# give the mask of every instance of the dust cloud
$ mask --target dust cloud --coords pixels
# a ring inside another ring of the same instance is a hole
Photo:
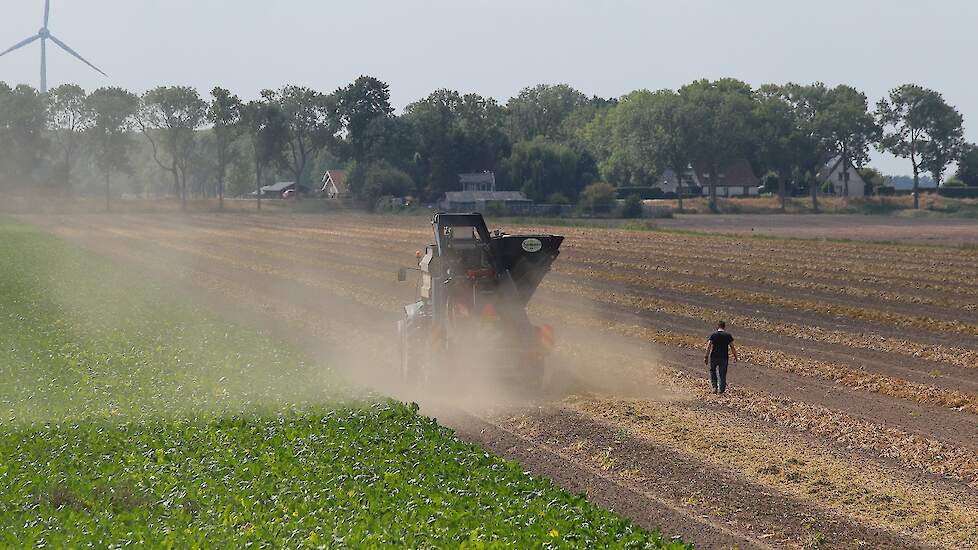
[[[275,237],[288,246],[290,227],[303,221],[281,213],[243,216],[239,213],[206,215],[110,215],[30,216],[23,219],[101,256],[126,270],[130,278],[154,281],[177,302],[190,301],[195,306],[255,332],[256,338],[278,339],[300,350],[315,364],[292,370],[279,362],[246,357],[234,359],[241,366],[230,374],[205,364],[183,365],[173,373],[173,380],[155,380],[155,385],[177,388],[166,408],[170,414],[206,406],[208,394],[225,403],[265,408],[288,402],[334,402],[337,378],[380,395],[420,404],[424,410],[460,409],[477,416],[504,409],[558,405],[567,396],[580,395],[663,401],[684,399],[670,388],[654,346],[607,333],[592,324],[605,316],[598,305],[582,300],[567,314],[568,304],[556,302],[557,296],[542,289],[530,302],[530,321],[555,327],[556,347],[546,359],[543,388],[537,389],[496,376],[499,361],[477,341],[453,362],[454,371],[421,387],[405,385],[400,377],[396,323],[404,305],[416,300],[416,285],[395,282],[395,265],[412,266],[415,247],[406,249],[402,257],[386,259],[392,271],[389,280],[367,279],[358,282],[371,300],[370,304],[333,288],[329,262],[317,264],[293,253],[276,254]],[[72,311],[97,311],[108,330],[126,331],[152,324],[154,303],[133,306],[105,304],[93,309],[87,302],[97,297],[74,295],[70,286],[56,285],[48,293]],[[89,337],[84,317],[70,320],[80,339]],[[191,340],[199,330],[187,326],[180,333]],[[187,342],[200,348],[207,344]]]

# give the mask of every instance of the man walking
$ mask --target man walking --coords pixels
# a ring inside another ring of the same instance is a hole
[[[724,394],[726,387],[726,377],[728,366],[729,354],[732,353],[734,361],[738,360],[737,350],[734,344],[734,338],[725,329],[725,322],[721,320],[717,324],[716,332],[710,335],[704,363],[709,365],[710,371],[710,382],[715,394]]]

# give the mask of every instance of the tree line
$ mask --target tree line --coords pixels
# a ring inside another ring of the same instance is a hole
[[[978,148],[963,141],[963,116],[936,91],[909,83],[895,88],[873,107],[864,93],[848,85],[768,84],[756,88],[736,79],[698,80],[675,90],[638,90],[616,99],[589,96],[565,84],[530,86],[503,104],[490,97],[441,89],[395,113],[386,82],[363,75],[328,94],[295,84],[262,91],[258,99],[246,101],[220,86],[204,96],[190,86],[160,86],[140,95],[114,86],[88,92],[70,83],[41,94],[26,84],[12,87],[0,82],[0,186],[26,188],[91,189],[95,183],[104,190],[107,209],[116,179],[125,180],[127,189],[179,197],[185,206],[188,197],[218,197],[246,192],[282,177],[306,186],[327,168],[347,168],[350,190],[368,201],[384,195],[410,196],[429,202],[458,187],[458,173],[494,171],[500,189],[521,190],[536,202],[567,203],[576,201],[586,186],[599,181],[617,187],[653,187],[667,169],[679,175],[681,210],[683,175],[694,160],[708,171],[710,206],[716,208],[716,177],[732,162],[745,158],[784,203],[790,195],[810,194],[813,208],[818,209],[818,171],[831,158],[842,157],[845,179],[850,165],[865,169],[872,148],[909,160],[916,207],[922,173],[941,185],[951,165],[959,166],[953,184],[978,185]]]

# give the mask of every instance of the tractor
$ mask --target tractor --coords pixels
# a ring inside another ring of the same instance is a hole
[[[438,213],[433,216],[434,243],[417,252],[419,280],[417,301],[406,306],[404,318],[398,322],[401,380],[410,387],[464,385],[489,378],[498,383],[533,391],[542,387],[544,376],[544,359],[554,346],[553,329],[547,325],[537,326],[530,322],[525,308],[559,253],[563,236],[543,234],[512,235],[497,231],[490,233],[480,213]],[[398,281],[407,280],[407,268],[398,271]]]

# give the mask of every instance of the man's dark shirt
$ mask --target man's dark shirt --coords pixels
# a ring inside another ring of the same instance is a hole
[[[711,335],[709,340],[712,344],[710,359],[711,361],[728,361],[729,347],[734,341],[733,337],[725,331],[718,330]]]

